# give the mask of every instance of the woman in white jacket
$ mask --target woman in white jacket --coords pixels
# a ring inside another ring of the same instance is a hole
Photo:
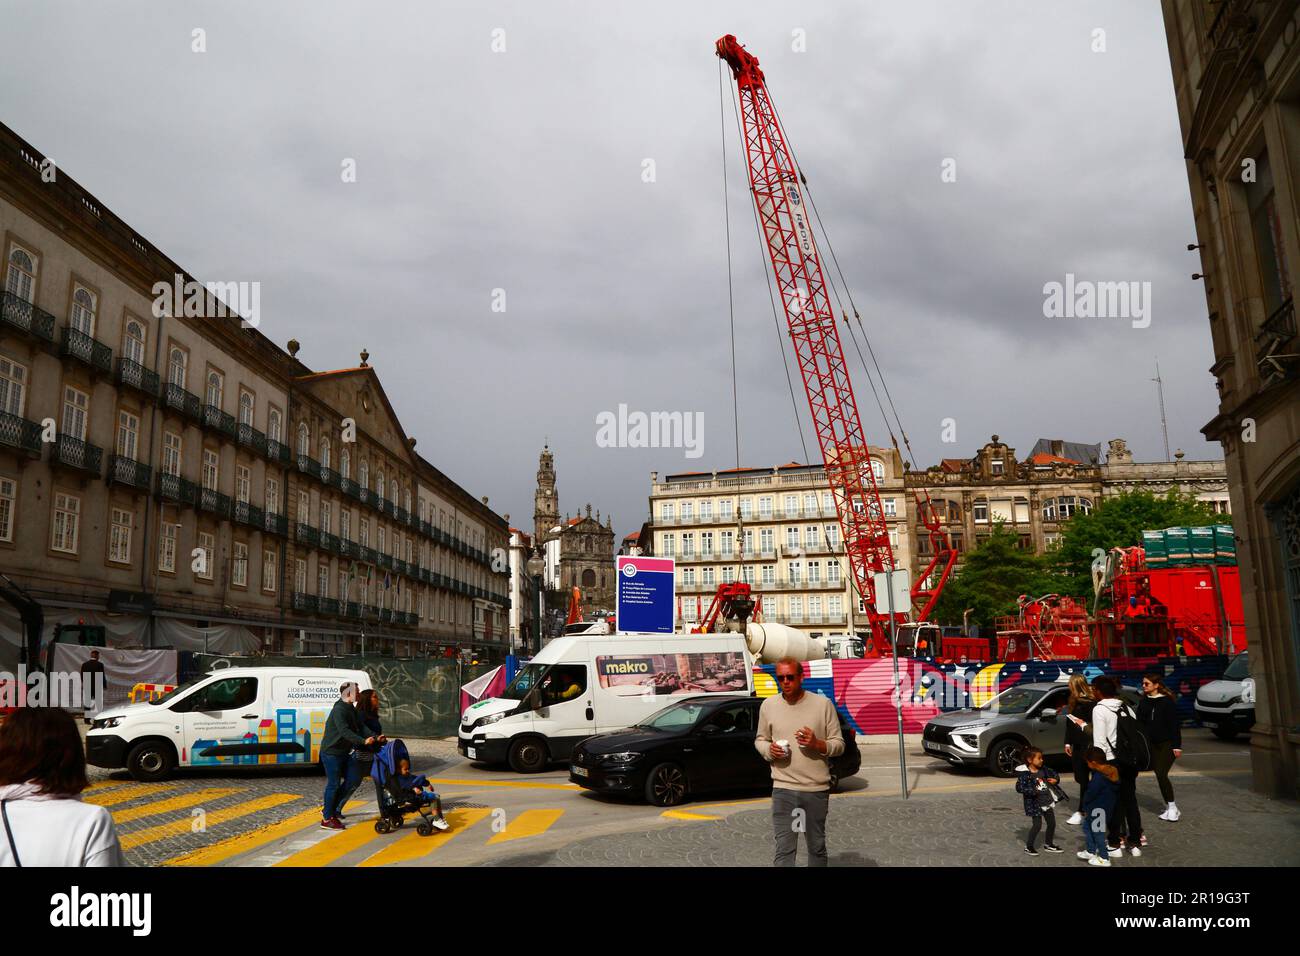
[[[102,807],[82,803],[78,795],[89,786],[83,747],[74,718],[60,708],[24,707],[13,712],[0,726],[0,867],[22,866],[103,867],[126,865],[110,812]]]

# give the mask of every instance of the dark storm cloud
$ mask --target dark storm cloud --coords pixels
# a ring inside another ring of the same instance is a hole
[[[716,36],[734,31],[760,58],[921,463],[969,454],[994,431],[1025,453],[1039,435],[1093,442],[1123,435],[1141,458],[1162,456],[1152,374],[1160,356],[1172,441],[1194,457],[1219,457],[1197,431],[1215,412],[1209,337],[1196,257],[1183,251],[1193,232],[1164,33],[1156,3],[708,4],[47,3],[11,9],[0,45],[0,100],[4,120],[199,278],[262,280],[262,330],[280,344],[298,337],[307,363],[321,369],[351,365],[366,346],[405,425],[432,461],[521,526],[531,525],[532,475],[543,437],[556,449],[562,507],[573,512],[587,501],[615,515],[620,536],[641,524],[650,474],[734,466]],[[728,104],[726,112],[743,462],[768,465],[802,458]],[[1042,286],[1070,272],[1085,280],[1152,282],[1152,327],[1134,330],[1126,319],[1044,319]],[[596,447],[596,414],[628,407],[705,413],[705,453]],[[888,443],[856,356],[847,342],[868,436]],[[941,420],[957,419],[958,443],[940,443]],[[943,158],[957,159],[957,183],[939,181]],[[358,161],[358,183],[339,181],[344,158]],[[208,53],[190,52],[193,28],[206,29]],[[491,52],[492,29],[505,28],[506,53]],[[1106,53],[1091,52],[1093,28],[1106,30]],[[505,289],[507,312],[491,312],[492,290]],[[791,50],[793,30],[806,30],[807,53]],[[641,181],[644,159],[655,160],[655,182]]]

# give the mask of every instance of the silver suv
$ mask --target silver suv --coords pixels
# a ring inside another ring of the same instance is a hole
[[[1040,748],[1048,760],[1065,755],[1065,717],[1058,714],[1068,703],[1069,687],[1060,682],[1039,682],[1014,685],[980,707],[941,714],[927,722],[922,735],[923,749],[928,755],[946,760],[953,766],[985,766],[993,775],[1010,778],[1021,761],[1019,751],[1029,743]],[[1129,706],[1136,707],[1140,692],[1123,686],[1119,694]]]

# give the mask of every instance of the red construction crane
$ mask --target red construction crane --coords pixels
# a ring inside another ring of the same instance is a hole
[[[716,42],[716,54],[730,66],[736,80],[748,174],[761,229],[780,295],[831,489],[834,496],[854,585],[863,599],[871,631],[870,653],[889,654],[888,614],[878,614],[874,605],[874,573],[895,569],[894,557],[844,352],[830,300],[804,190],[806,182],[796,164],[769,95],[758,59],[744,49],[733,35],[726,35]],[[924,620],[938,596],[955,559],[929,500],[917,496],[921,516],[935,549],[934,559],[912,589],[913,602],[924,601],[918,620]],[[934,588],[921,588],[941,559],[946,563]],[[902,620],[910,608],[898,608]]]

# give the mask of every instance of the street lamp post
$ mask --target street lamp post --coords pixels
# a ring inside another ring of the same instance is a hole
[[[541,629],[543,616],[542,607],[542,576],[545,569],[545,562],[541,555],[540,546],[528,561],[526,569],[532,580],[535,592],[533,606],[535,653],[541,651]]]

